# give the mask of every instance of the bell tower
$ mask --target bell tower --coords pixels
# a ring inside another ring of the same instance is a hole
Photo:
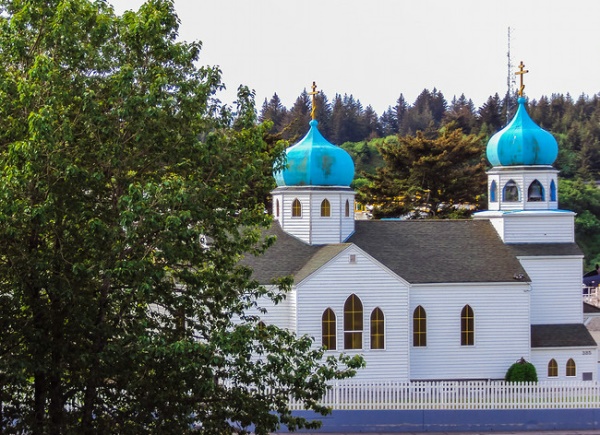
[[[523,78],[528,71],[522,61],[516,74],[520,76],[520,85],[518,93],[518,108],[513,118],[507,126],[492,136],[487,145],[487,157],[492,166],[488,173],[488,211],[474,214],[474,218],[490,219],[505,243],[567,243],[574,242],[574,213],[558,209],[558,171],[552,166],[558,155],[558,144],[552,134],[538,126],[529,116],[526,106],[526,99],[523,94],[524,87]]]
[[[278,187],[272,192],[273,202],[273,216],[284,231],[310,244],[343,243],[354,231],[354,204],[355,192],[349,187],[354,177],[354,164],[349,154],[343,149],[328,142],[321,134],[318,128],[318,122],[315,118],[316,85],[313,81],[312,92],[312,119],[309,124],[309,131],[300,141],[286,150],[286,167],[274,175]]]

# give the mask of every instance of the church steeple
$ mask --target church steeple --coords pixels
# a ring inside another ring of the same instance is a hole
[[[312,83],[312,109],[308,132],[300,141],[286,150],[286,168],[273,174],[278,187],[273,192],[273,215],[285,231],[311,244],[334,243],[343,242],[354,230],[354,200],[355,192],[349,187],[354,177],[354,163],[349,154],[342,148],[332,144],[323,137],[318,128],[318,122],[315,118],[316,108],[316,82]]]
[[[493,167],[488,173],[489,187],[489,210],[527,210],[554,209],[558,208],[557,195],[557,171],[552,166],[558,155],[558,144],[552,134],[538,126],[530,117],[527,111],[524,93],[523,75],[530,71],[524,69],[524,65],[522,61],[516,74],[520,76],[520,82],[517,112],[507,126],[492,136],[487,145],[486,153],[489,161]]]
[[[530,71],[524,69],[525,66],[522,61],[516,74],[520,76],[520,82],[517,111],[508,125],[491,137],[486,148],[487,157],[492,167],[488,172],[488,211],[474,214],[475,219],[483,218],[490,219],[506,243],[560,243],[573,241],[574,213],[558,209],[558,171],[552,166],[558,155],[558,143],[551,133],[538,126],[528,114],[524,92],[523,76]]]

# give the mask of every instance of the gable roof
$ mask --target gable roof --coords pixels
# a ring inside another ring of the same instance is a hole
[[[586,327],[582,324],[548,324],[544,325],[531,325],[531,348],[557,347],[596,347],[596,342]]]
[[[511,250],[502,241],[490,222],[486,220],[425,220],[393,221],[379,220],[355,221],[356,231],[347,241],[354,243],[374,258],[410,283],[497,282],[530,281],[529,277]]]
[[[264,236],[273,235],[277,237],[277,241],[260,256],[247,255],[239,264],[253,268],[252,278],[257,280],[261,284],[271,284],[274,279],[292,275],[297,283],[321,267],[343,250],[347,248],[350,244],[310,245],[299,239],[284,232],[276,221],[264,232]]]
[[[346,243],[323,245],[309,245],[303,241],[284,232],[276,221],[264,235],[276,235],[277,241],[261,256],[248,256],[240,263],[254,269],[253,278],[264,284],[272,283],[273,279],[290,275],[298,282],[317,270],[349,246],[354,244],[399,276],[411,283],[507,282],[531,281],[514,254],[502,241],[489,221],[483,220],[434,220],[400,221],[356,220],[355,231]]]

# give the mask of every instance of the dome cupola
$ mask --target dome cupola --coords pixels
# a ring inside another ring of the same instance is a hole
[[[274,174],[276,182],[279,187],[288,186],[349,186],[354,179],[354,163],[349,154],[343,149],[330,143],[323,137],[318,129],[318,122],[314,119],[309,122],[310,128],[307,134],[296,144],[286,149],[286,168]]]
[[[521,96],[518,100],[518,108],[514,117],[506,127],[492,136],[487,145],[487,157],[490,163],[494,166],[552,165],[558,156],[558,144],[552,134],[538,126],[529,116],[525,107],[526,99]]]

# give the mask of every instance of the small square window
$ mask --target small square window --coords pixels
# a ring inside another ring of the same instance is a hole
[[[356,254],[350,254],[349,257],[349,263],[353,263],[352,264],[356,263]]]

